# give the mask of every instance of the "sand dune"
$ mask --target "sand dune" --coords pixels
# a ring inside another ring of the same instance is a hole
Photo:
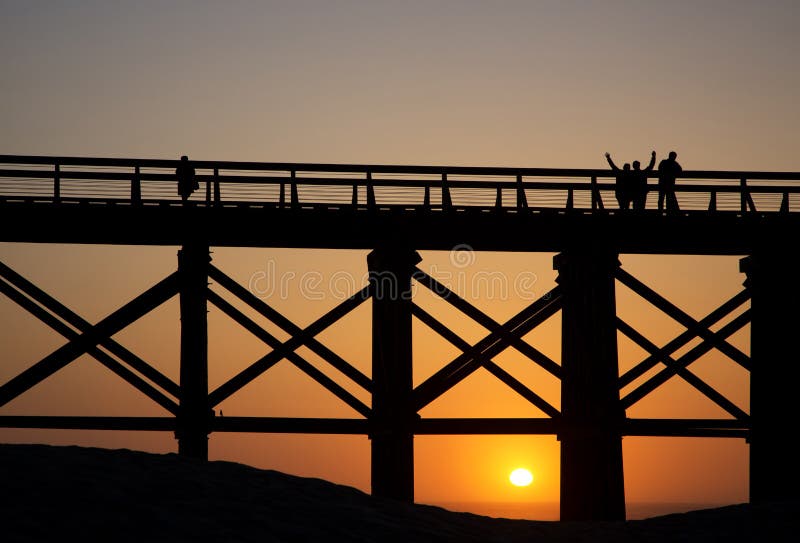
[[[358,490],[317,479],[302,478],[228,462],[199,463],[170,454],[162,455],[123,450],[37,445],[0,445],[0,476],[2,491],[0,502],[0,540],[30,542],[63,540],[160,542],[207,541],[232,542],[437,542],[643,542],[800,541],[796,531],[800,502],[757,507],[745,504],[622,523],[568,523],[499,519],[449,511],[432,506],[410,505],[375,499]]]

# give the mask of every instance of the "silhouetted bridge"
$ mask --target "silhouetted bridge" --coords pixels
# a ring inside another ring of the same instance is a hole
[[[207,438],[211,432],[272,432],[361,434],[371,436],[373,494],[413,501],[413,436],[421,434],[555,434],[561,441],[561,519],[620,519],[625,517],[621,437],[628,435],[744,438],[750,443],[750,489],[752,502],[794,498],[800,479],[786,436],[793,426],[794,397],[800,373],[796,340],[800,291],[796,286],[800,260],[794,247],[800,228],[800,172],[685,171],[677,183],[678,213],[657,212],[652,191],[645,211],[620,211],[616,205],[610,170],[391,166],[193,161],[201,188],[185,203],[178,196],[174,171],[179,161],[0,155],[0,242],[180,245],[177,270],[99,322],[92,324],[4,264],[0,264],[0,291],[67,339],[67,343],[0,387],[0,408],[87,352],[170,413],[164,417],[0,416],[1,427],[175,431],[181,454],[207,459]],[[371,279],[364,288],[303,329],[209,262],[212,246],[372,249],[366,261]],[[463,244],[477,250],[557,252],[558,286],[502,324],[417,267],[420,250],[449,250]],[[746,279],[743,290],[698,321],[619,266],[620,253],[741,255]],[[214,408],[285,358],[351,407],[360,416],[348,419],[215,416]],[[547,415],[540,418],[421,419],[418,412],[481,367]],[[181,370],[178,384],[112,338],[119,331],[176,295],[181,299]],[[265,343],[270,351],[214,390],[208,391],[207,306],[209,302]],[[726,419],[632,419],[625,411],[676,375],[730,414]],[[321,332],[369,299],[372,305],[373,368],[369,377],[316,339]],[[656,345],[616,314],[616,280],[680,323],[686,330],[664,345]],[[751,373],[749,413],[691,371],[691,364],[714,348]],[[463,352],[415,388],[412,382],[412,316],[417,318]],[[472,345],[410,299],[412,280],[422,285],[483,326],[489,333]],[[555,407],[492,360],[510,346],[561,381],[561,406]],[[560,310],[562,323],[562,354],[560,365],[521,338]],[[210,280],[290,335],[282,342],[209,286]],[[629,371],[618,374],[618,330],[649,354]],[[749,356],[726,340],[749,323],[752,336]],[[338,383],[343,378],[370,395],[369,406]],[[326,362],[325,371],[297,354],[303,346]],[[679,355],[675,353],[699,338],[700,342]]]

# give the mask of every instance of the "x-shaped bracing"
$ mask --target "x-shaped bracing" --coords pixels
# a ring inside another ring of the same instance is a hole
[[[173,273],[93,326],[57,300],[4,264],[0,262],[0,291],[26,310],[66,338],[68,342],[0,387],[0,407],[6,404],[66,366],[82,355],[88,353],[113,372],[173,414],[179,412],[178,403],[128,368],[133,368],[175,398],[179,397],[179,386],[152,366],[112,339],[113,335],[165,302],[177,293],[179,288],[178,273]]]
[[[562,371],[558,364],[523,340],[523,336],[561,309],[560,287],[555,288],[528,306],[503,324],[497,322],[441,283],[421,270],[416,269],[413,277],[421,284],[488,329],[490,333],[474,345],[468,343],[416,304],[412,307],[412,314],[463,352],[414,389],[413,404],[415,411],[419,411],[449,390],[482,366],[493,375],[549,416],[555,418],[561,416],[558,410],[496,364],[492,359],[507,348],[512,346],[559,379]]]
[[[365,417],[369,417],[371,411],[369,407],[294,351],[304,345],[367,391],[372,391],[372,380],[320,342],[314,337],[356,308],[371,296],[371,287],[368,285],[332,309],[307,327],[302,329],[213,265],[209,265],[209,277],[239,299],[291,335],[287,341],[281,342],[218,294],[209,289],[207,295],[210,302],[258,338],[271,347],[271,351],[257,360],[209,394],[209,405],[213,408],[252,381],[284,358],[290,362]]]
[[[615,278],[684,326],[686,330],[664,346],[659,348],[621,319],[617,317],[617,328],[625,335],[650,354],[648,357],[620,377],[619,384],[621,390],[661,362],[667,366],[621,399],[623,408],[627,409],[646,396],[675,375],[679,376],[735,418],[739,420],[749,420],[749,415],[688,369],[689,365],[715,347],[745,369],[750,370],[750,358],[725,340],[750,322],[750,309],[745,311],[715,332],[709,328],[730,314],[751,298],[747,289],[737,294],[700,320],[696,320],[627,272],[618,267]],[[675,360],[671,355],[697,337],[703,341]]]

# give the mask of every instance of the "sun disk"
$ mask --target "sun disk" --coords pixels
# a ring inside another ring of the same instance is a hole
[[[512,471],[509,476],[509,480],[513,485],[521,487],[527,486],[531,484],[533,480],[533,476],[531,472],[524,468],[519,468]]]

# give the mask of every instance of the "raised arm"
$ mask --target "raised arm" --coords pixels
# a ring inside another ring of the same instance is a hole
[[[645,171],[651,171],[654,167],[656,159],[656,152],[652,150],[650,162],[647,167],[644,168]]]
[[[607,152],[606,151],[605,156],[612,170],[617,171],[619,171],[619,169],[614,163],[611,158],[609,153]]]

